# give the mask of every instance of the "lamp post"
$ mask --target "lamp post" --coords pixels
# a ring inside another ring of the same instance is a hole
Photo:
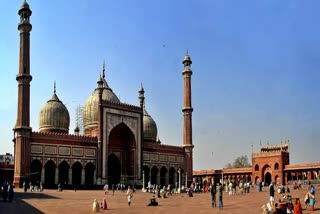
[[[179,177],[179,184],[178,193],[182,192],[181,191],[181,170],[179,167],[178,171]]]

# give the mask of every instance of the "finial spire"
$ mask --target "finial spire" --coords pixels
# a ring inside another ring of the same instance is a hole
[[[186,50],[186,55],[190,55],[188,53],[188,47]]]
[[[103,62],[103,71],[102,69],[103,73],[102,76],[104,80],[105,78],[105,59]]]
[[[56,94],[56,81],[54,79],[54,94]]]

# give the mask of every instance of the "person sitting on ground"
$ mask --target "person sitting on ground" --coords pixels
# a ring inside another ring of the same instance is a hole
[[[158,201],[157,203],[156,198],[154,195],[151,199],[150,197],[150,204],[149,202],[148,206],[158,206]]]
[[[98,204],[97,199],[94,199],[94,201],[92,205],[92,212],[95,213],[99,212],[99,202]]]
[[[103,198],[100,204],[100,208],[103,210],[107,210],[107,203],[105,198]]]

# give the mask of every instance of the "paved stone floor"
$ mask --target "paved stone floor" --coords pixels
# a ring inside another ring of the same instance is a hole
[[[99,213],[146,213],[155,214],[160,213],[164,214],[171,213],[177,214],[188,213],[216,213],[249,214],[247,213],[257,214],[262,213],[261,208],[262,204],[268,202],[269,195],[268,188],[264,188],[262,192],[258,192],[254,189],[251,189],[251,193],[230,196],[224,192],[224,206],[223,210],[211,207],[211,198],[209,193],[204,193],[194,194],[194,197],[189,197],[185,194],[177,194],[164,199],[160,198],[156,200],[160,203],[158,207],[149,207],[147,205],[152,194],[138,191],[132,199],[132,205],[129,207],[126,199],[125,192],[115,191],[114,197],[111,192],[106,196],[108,204],[108,209]],[[9,214],[19,213],[23,214],[44,213],[60,214],[67,213],[91,213],[91,209],[92,203],[95,198],[101,201],[105,196],[103,191],[80,191],[64,190],[62,193],[55,190],[45,190],[41,193],[35,192],[31,192],[23,193],[21,189],[16,189],[14,201],[10,203],[0,201],[0,213]],[[304,186],[302,190],[291,190],[292,197],[298,197],[303,201],[308,186]],[[303,214],[316,213],[320,213],[320,204],[315,204],[316,211],[303,210]],[[320,199],[320,185],[316,185],[316,198]],[[276,193],[275,199],[278,200],[282,195]]]

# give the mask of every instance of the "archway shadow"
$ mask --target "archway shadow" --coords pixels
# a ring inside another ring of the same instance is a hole
[[[45,214],[42,211],[34,207],[23,200],[24,199],[59,199],[58,197],[54,197],[46,194],[44,193],[32,193],[14,192],[14,197],[12,202],[4,202],[1,196],[0,201],[0,213],[8,213],[13,214],[17,213],[22,214],[31,214],[29,213],[36,214]]]

